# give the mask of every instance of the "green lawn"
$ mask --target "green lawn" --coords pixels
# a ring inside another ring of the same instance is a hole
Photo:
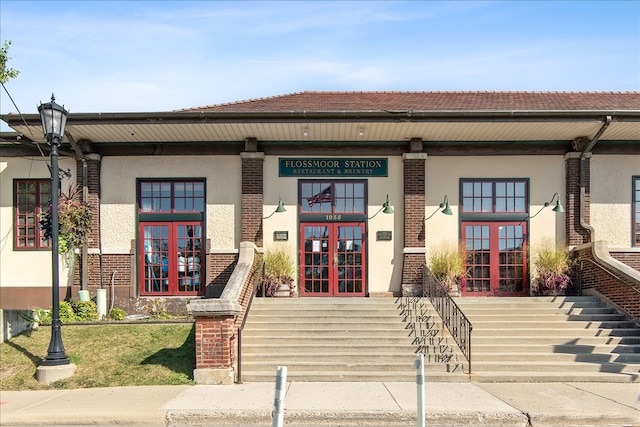
[[[62,337],[66,352],[72,362],[78,366],[72,378],[46,385],[38,383],[35,377],[36,369],[47,354],[51,333],[49,326],[42,326],[33,331],[22,334],[0,345],[0,390],[41,390],[58,388],[62,389],[140,385],[164,385],[193,384],[193,371],[195,364],[194,337],[194,324],[101,324],[99,325],[62,325]]]

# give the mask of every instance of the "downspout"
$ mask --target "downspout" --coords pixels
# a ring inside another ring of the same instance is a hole
[[[580,158],[580,189],[579,212],[579,217],[580,225],[589,232],[590,243],[595,242],[595,230],[593,226],[586,222],[585,215],[586,180],[586,169],[585,164],[586,158],[612,121],[612,115],[606,116],[603,125],[582,152]]]
[[[81,289],[84,290],[88,290],[88,270],[87,272],[88,264],[88,252],[87,243],[85,240],[82,250],[82,266]],[[81,159],[82,163],[82,175],[83,195],[83,199],[87,204],[88,200],[88,169],[86,160],[83,156]]]

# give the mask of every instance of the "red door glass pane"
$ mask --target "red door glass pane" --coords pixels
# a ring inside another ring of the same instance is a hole
[[[528,291],[528,277],[526,243],[526,225],[515,223],[473,223],[465,222],[462,227],[463,237],[466,253],[466,268],[467,274],[464,294],[480,296],[499,295],[511,295],[515,296],[526,295]]]
[[[187,222],[174,223],[165,222],[161,223],[145,223],[141,225],[142,243],[141,251],[143,255],[140,268],[140,279],[142,284],[141,293],[149,295],[199,295],[204,293],[204,279],[202,237],[202,225],[198,222],[191,223]]]
[[[482,294],[488,294],[491,290],[490,282],[491,278],[490,269],[491,271],[490,234],[490,229],[488,225],[463,225],[463,237],[465,245],[467,263],[466,267],[468,274],[466,281],[465,293]]]
[[[302,243],[301,254],[301,267],[300,290],[303,295],[330,296],[329,281],[329,277],[330,271],[329,266],[330,258],[329,225],[302,225],[301,236]]]
[[[521,293],[525,291],[526,283],[525,279],[526,275],[524,229],[524,225],[500,225],[498,229],[499,263],[499,293]]]
[[[365,276],[365,257],[364,224],[334,223],[330,224],[301,224],[301,262],[300,288],[302,296],[364,296],[366,291]]]
[[[169,269],[169,225],[145,225],[142,227],[143,237],[143,259],[142,278],[144,293],[165,294],[169,294],[169,279],[168,275]]]

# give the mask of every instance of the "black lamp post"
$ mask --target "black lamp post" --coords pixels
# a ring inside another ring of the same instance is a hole
[[[63,345],[61,333],[61,325],[59,313],[59,240],[58,231],[59,227],[58,206],[60,181],[58,161],[58,148],[62,141],[68,112],[61,106],[56,103],[52,93],[51,102],[43,104],[37,107],[41,117],[45,137],[51,148],[51,228],[52,250],[52,315],[51,338],[47,355],[42,364],[44,366],[57,366],[70,364]]]

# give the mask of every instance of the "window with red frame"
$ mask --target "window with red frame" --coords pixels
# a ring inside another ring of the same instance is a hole
[[[14,180],[14,209],[15,213],[14,218],[14,248],[20,250],[29,250],[50,249],[50,241],[43,237],[43,231],[40,227],[40,223],[41,215],[47,211],[51,202],[51,180],[47,180],[25,179],[26,180]]]
[[[205,184],[203,180],[138,180],[138,190],[139,254],[139,278],[141,295],[203,295],[205,290],[204,279],[204,246]]]

